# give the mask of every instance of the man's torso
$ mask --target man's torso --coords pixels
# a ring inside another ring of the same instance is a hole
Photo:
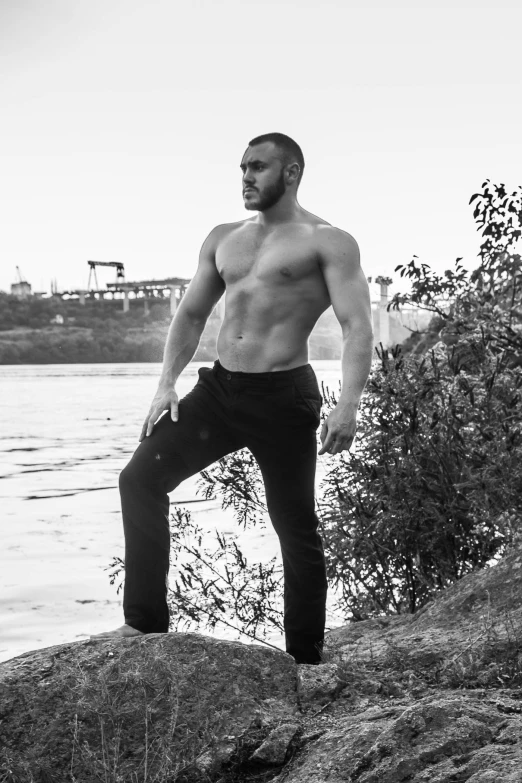
[[[226,226],[219,240],[215,255],[216,267],[226,286],[224,318],[217,343],[218,354],[222,364],[230,370],[248,372],[264,372],[290,369],[308,363],[308,337],[321,313],[330,305],[330,299],[321,269],[318,249],[317,234],[327,223],[306,212],[301,222],[286,223],[267,231],[252,220]]]

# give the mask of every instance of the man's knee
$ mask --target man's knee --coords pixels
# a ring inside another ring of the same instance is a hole
[[[124,467],[119,476],[119,487],[121,493],[132,493],[137,490],[151,487],[157,483],[157,477],[153,468],[145,459],[138,460],[134,458]]]
[[[140,483],[140,476],[143,476],[144,471],[136,471],[131,461],[124,467],[119,476],[119,485],[120,493],[125,494],[137,487]]]
[[[136,454],[123,469],[119,476],[119,486],[121,494],[132,494],[150,490],[153,491],[170,492],[178,486],[183,480],[189,476],[190,472],[182,459],[173,454],[167,461],[162,455],[158,454],[142,455],[137,459]]]

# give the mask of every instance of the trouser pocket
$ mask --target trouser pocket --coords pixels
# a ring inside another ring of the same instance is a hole
[[[312,417],[316,427],[319,426],[322,401],[321,395],[316,379],[312,379],[303,381],[295,381],[293,386],[295,402],[297,409]]]

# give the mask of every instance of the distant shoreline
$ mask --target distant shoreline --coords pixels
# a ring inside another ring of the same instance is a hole
[[[118,363],[138,362],[142,363],[161,362],[168,327],[160,323],[141,327],[131,327],[126,329],[55,325],[38,328],[22,327],[0,331],[0,365]],[[196,360],[209,360],[213,358],[213,351],[204,343],[198,350]]]
[[[161,362],[169,325],[163,322],[123,328],[119,325],[105,324],[98,326],[55,325],[36,328],[20,326],[10,329],[0,330],[0,365],[23,365],[113,363],[148,363]],[[309,339],[310,355],[311,360],[338,360],[341,355],[341,342],[338,330],[331,332],[316,328]],[[216,341],[219,324],[214,321],[207,324],[193,361],[213,361],[216,357]]]

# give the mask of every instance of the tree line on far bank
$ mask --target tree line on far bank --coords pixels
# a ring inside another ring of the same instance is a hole
[[[162,360],[165,342],[171,318],[169,301],[149,299],[149,310],[145,311],[143,299],[130,301],[130,310],[123,313],[121,300],[87,300],[84,306],[76,300],[63,300],[56,296],[45,298],[33,296],[23,299],[0,292],[0,364],[20,364],[158,362]],[[330,307],[318,321],[309,341],[311,359],[339,359],[341,352],[341,330]],[[213,361],[216,357],[216,342],[221,320],[214,311],[207,322],[194,358],[195,361]]]
[[[143,300],[131,301],[129,312],[123,313],[121,300],[87,300],[84,306],[76,300],[63,300],[56,296],[45,298],[33,296],[23,299],[0,292],[0,364],[94,363],[101,362],[160,362],[171,317],[169,301],[151,302],[148,314],[144,312]],[[207,334],[203,336],[196,359],[204,361],[213,359],[212,332],[216,331],[213,321]]]

